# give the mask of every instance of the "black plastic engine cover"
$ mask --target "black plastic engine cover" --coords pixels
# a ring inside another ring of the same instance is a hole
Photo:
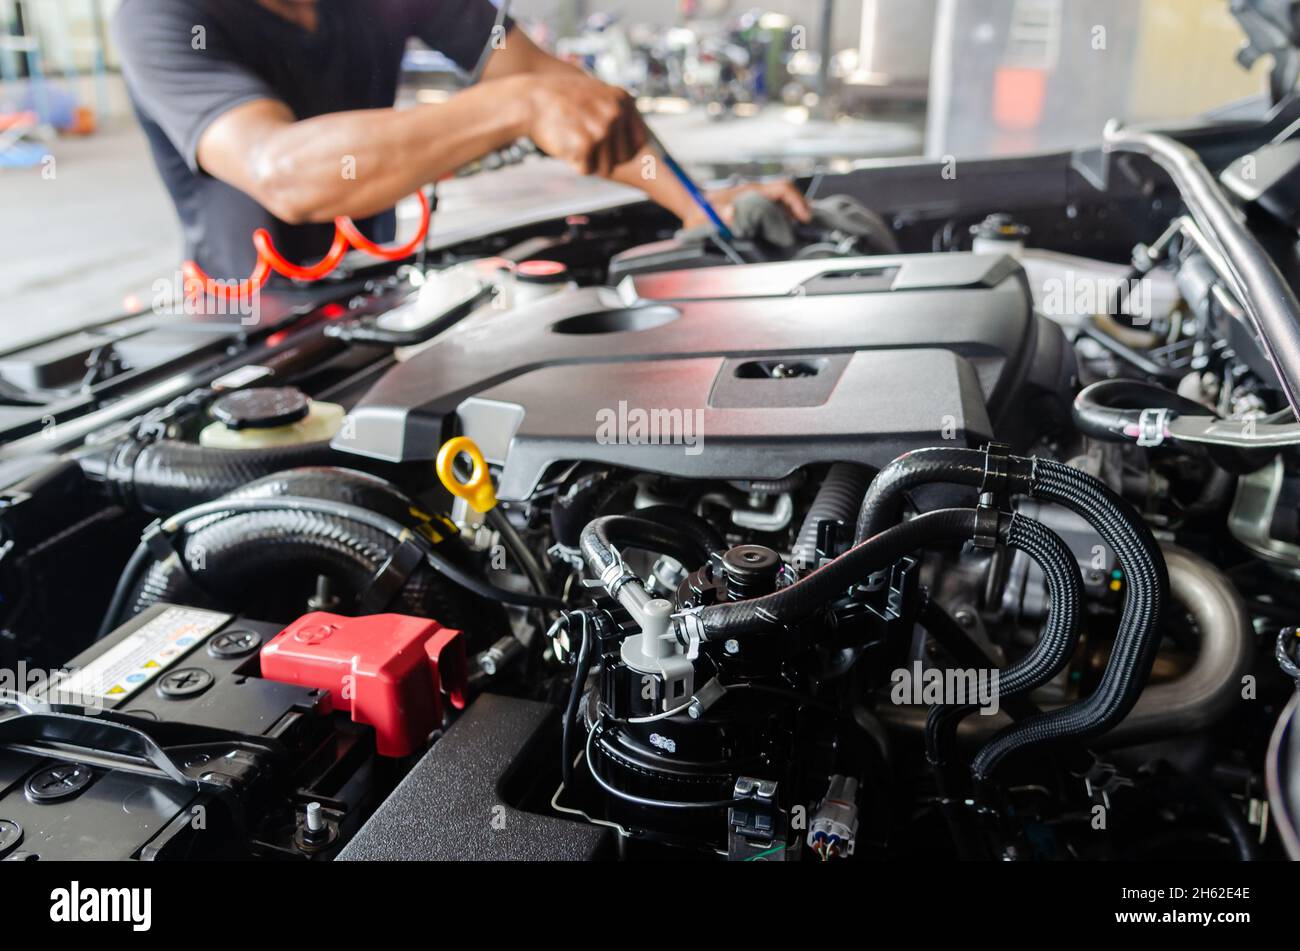
[[[626,279],[618,288],[587,288],[563,293],[511,311],[479,313],[461,323],[382,378],[359,404],[335,446],[340,450],[393,461],[431,460],[444,440],[459,432],[475,438],[489,461],[503,466],[498,495],[510,501],[529,497],[550,466],[568,460],[600,461],[693,479],[780,478],[802,465],[847,460],[879,467],[909,449],[933,444],[977,445],[993,437],[1016,443],[1026,414],[1037,424],[1065,408],[1074,359],[1058,327],[1034,314],[1023,271],[1010,257],[930,254],[793,262],[661,272]],[[658,420],[657,439],[635,429],[650,415]]]

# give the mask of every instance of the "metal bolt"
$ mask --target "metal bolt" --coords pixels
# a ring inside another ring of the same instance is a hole
[[[324,819],[321,813],[321,807],[320,803],[314,801],[307,804],[305,819],[306,827],[309,832],[316,833],[321,832],[325,827]]]
[[[316,580],[314,596],[309,598],[307,603],[309,611],[331,611],[339,605],[339,598],[333,595],[331,580],[326,574],[320,574]]]
[[[737,639],[728,639],[724,644],[724,651],[728,654],[734,655],[740,653],[740,645]]]

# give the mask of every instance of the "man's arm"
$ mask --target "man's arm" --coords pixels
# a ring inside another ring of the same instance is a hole
[[[543,52],[517,27],[488,59],[483,81],[439,104],[335,113],[298,121],[282,101],[261,98],[233,107],[210,124],[198,139],[196,157],[202,169],[248,194],[278,218],[290,223],[327,222],[339,215],[366,217],[390,208],[411,192],[527,135],[544,153],[568,162],[580,174],[599,175],[640,189],[688,224],[698,224],[701,214],[686,191],[652,154],[646,143],[645,128],[631,96]],[[800,195],[788,182],[767,187],[802,221],[809,215]]]
[[[336,113],[299,121],[279,99],[261,99],[236,106],[211,123],[198,140],[197,161],[205,171],[248,194],[274,215],[287,223],[328,222],[340,214],[360,218],[381,212],[425,184],[518,137],[526,122],[521,102],[494,102],[488,87],[478,87],[443,104],[420,106],[404,111],[380,109]]]
[[[389,108],[336,113],[298,121],[282,101],[261,98],[235,107],[212,122],[198,139],[197,158],[202,169],[250,195],[273,214],[289,223],[328,221],[338,215],[367,216],[383,211],[414,190],[522,137],[530,135],[542,150],[568,162],[582,173],[609,176],[641,147],[643,134],[630,96],[542,53],[522,32],[515,28],[489,60],[484,81],[451,97],[447,102],[398,110]]]

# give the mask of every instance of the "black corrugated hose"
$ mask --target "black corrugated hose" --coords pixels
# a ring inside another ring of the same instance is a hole
[[[1148,678],[1159,641],[1160,621],[1168,595],[1168,577],[1162,555],[1149,529],[1132,508],[1096,478],[1056,461],[1005,456],[990,464],[989,452],[955,448],[919,450],[902,456],[880,472],[865,498],[857,527],[861,539],[900,519],[906,491],[922,484],[944,482],[990,489],[990,467],[998,490],[1060,504],[1084,517],[1115,553],[1127,585],[1127,594],[1114,645],[1097,689],[1086,699],[1015,724],[997,734],[976,756],[971,769],[977,783],[987,780],[1006,757],[1027,746],[1071,738],[1081,740],[1100,735],[1121,721],[1133,707]]]
[[[813,566],[820,524],[825,521],[836,521],[848,525],[853,524],[873,474],[872,469],[852,463],[836,463],[830,467],[803,521],[792,551],[800,565]]]
[[[176,555],[152,563],[132,594],[130,613],[135,614],[160,601],[226,606],[277,602],[286,576],[327,576],[337,582],[342,612],[364,610],[369,613],[389,609],[435,618],[447,626],[463,630],[476,641],[495,636],[508,625],[499,605],[467,591],[432,568],[422,556],[403,568],[396,564],[400,542],[387,532],[355,520],[320,512],[286,509],[224,512],[197,518],[188,524]],[[380,478],[332,467],[285,471],[256,481],[224,498],[229,501],[263,501],[273,505],[282,497],[311,497],[374,513],[410,526],[412,502]],[[472,567],[449,526],[445,533],[423,539],[444,560],[472,573]],[[392,582],[380,581],[387,571]]]

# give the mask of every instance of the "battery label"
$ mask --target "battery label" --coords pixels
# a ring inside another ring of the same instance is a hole
[[[231,615],[194,608],[169,607],[88,665],[76,671],[59,685],[60,692],[77,696],[96,697],[111,701],[124,699],[150,682],[196,645],[230,620]]]

